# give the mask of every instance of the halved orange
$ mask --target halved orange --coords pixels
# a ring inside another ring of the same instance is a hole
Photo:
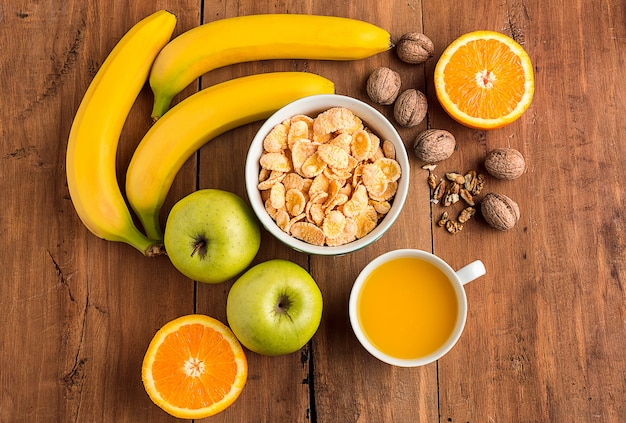
[[[453,118],[463,125],[478,129],[495,129],[515,121],[526,111],[532,100],[534,92],[534,79],[532,63],[527,53],[519,43],[504,34],[492,31],[474,31],[461,36],[454,41],[444,50],[435,67],[434,80],[436,95],[444,110]]]
[[[142,377],[145,389],[153,402],[168,413],[176,417],[186,419],[198,419],[208,417],[226,409],[237,399],[247,380],[248,369],[245,354],[240,344],[230,329],[220,321],[206,315],[194,314],[180,317],[165,324],[155,335],[150,343],[144,358],[142,369]]]

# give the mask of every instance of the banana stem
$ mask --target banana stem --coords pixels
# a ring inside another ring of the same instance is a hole
[[[143,234],[138,229],[134,228],[120,241],[122,241],[133,247],[142,253],[145,257],[153,257],[167,254],[166,253],[163,242],[150,239]]]
[[[163,232],[161,229],[159,221],[158,214],[152,214],[148,215],[140,216],[140,220],[146,234],[147,238],[154,240],[163,240]]]

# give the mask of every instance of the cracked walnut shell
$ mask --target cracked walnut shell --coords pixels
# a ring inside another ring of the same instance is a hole
[[[505,195],[496,193],[490,193],[485,196],[481,202],[481,213],[486,222],[492,227],[499,230],[504,231],[512,229],[516,224],[520,217],[520,211],[517,203]]]

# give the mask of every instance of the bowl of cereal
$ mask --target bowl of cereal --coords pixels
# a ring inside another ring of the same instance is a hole
[[[247,195],[253,210],[265,229],[280,241],[298,251],[315,255],[342,255],[361,249],[379,239],[393,224],[403,208],[408,193],[410,165],[405,146],[397,131],[387,118],[371,106],[357,99],[342,95],[324,94],[302,98],[283,107],[266,120],[251,142],[246,161],[245,175]]]

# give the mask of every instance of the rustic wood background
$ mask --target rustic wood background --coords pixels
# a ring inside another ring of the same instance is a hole
[[[157,0],[153,2],[124,0],[94,2],[19,0],[0,4],[0,80],[4,101],[0,110],[2,221],[0,328],[0,422],[162,422],[174,420],[151,403],[142,386],[140,371],[144,351],[156,330],[170,319],[198,311],[225,320],[225,301],[231,282],[213,286],[196,284],[177,273],[166,258],[146,259],[126,245],[100,241],[82,226],[69,199],[65,175],[65,148],[75,111],[92,77],[112,47],[135,22],[162,7],[178,15],[177,34],[203,22],[240,15],[274,12],[325,14],[359,18],[388,29],[396,38],[408,31],[423,31],[435,42],[435,57],[424,66],[404,65],[391,51],[366,60],[346,63],[282,60],[237,65],[212,72],[200,80],[202,87],[240,75],[277,70],[307,70],[334,80],[338,92],[366,100],[364,84],[368,74],[379,65],[390,66],[402,74],[404,86],[422,89],[429,98],[429,117],[419,128],[400,130],[408,148],[416,134],[427,127],[450,129],[458,139],[458,151],[437,169],[481,169],[482,158],[490,148],[510,146],[520,150],[528,160],[528,173],[511,182],[487,181],[487,188],[515,198],[522,209],[519,225],[507,234],[492,230],[481,220],[471,221],[462,233],[452,237],[432,223],[440,211],[430,205],[425,173],[414,159],[410,192],[405,209],[391,231],[371,247],[343,257],[308,257],[282,246],[265,233],[256,263],[279,256],[307,267],[321,286],[325,302],[323,322],[312,342],[299,353],[271,358],[248,353],[250,379],[238,402],[210,422],[626,422],[626,271],[624,195],[626,112],[626,6],[622,0],[584,1],[511,0],[507,1],[437,0],[344,1],[280,0],[270,2]],[[469,313],[465,332],[456,347],[439,362],[417,369],[392,368],[367,355],[353,336],[347,318],[347,299],[353,280],[368,261],[387,250],[407,247],[433,251],[457,268],[477,258],[484,261],[488,275],[468,285]],[[470,130],[451,121],[436,101],[432,80],[434,66],[444,47],[459,35],[477,29],[499,30],[521,42],[533,60],[536,76],[535,100],[525,115],[511,126],[489,132]],[[200,150],[178,175],[165,207],[198,188],[217,187],[244,195],[243,168],[247,147],[260,122],[228,132]],[[131,112],[120,144],[119,171],[122,176],[134,148],[150,124],[151,92],[145,89]],[[390,118],[390,108],[377,107]],[[191,86],[180,98],[198,89]]]

